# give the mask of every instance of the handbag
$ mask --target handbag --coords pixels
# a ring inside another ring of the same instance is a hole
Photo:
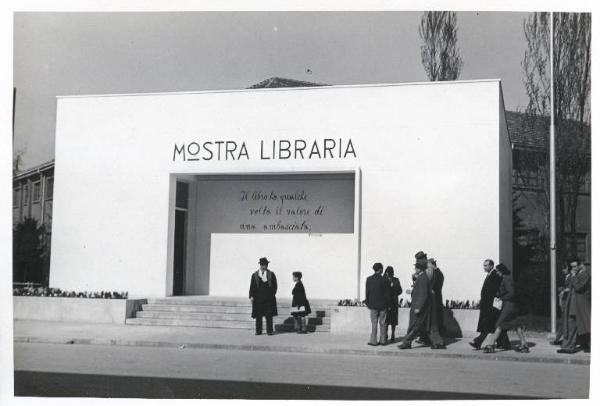
[[[291,310],[291,314],[293,315],[299,313],[304,312],[306,311],[305,306],[296,306],[298,307],[293,307]]]
[[[502,309],[503,301],[500,299],[496,297],[495,297],[493,301],[493,307],[499,310],[501,310]]]

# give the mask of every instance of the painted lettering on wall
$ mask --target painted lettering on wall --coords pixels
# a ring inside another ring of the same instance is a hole
[[[310,140],[299,139],[289,140],[285,139],[268,141],[262,140],[256,145],[252,145],[255,149],[250,148],[245,141],[212,141],[181,143],[174,143],[172,161],[229,161],[258,159],[263,160],[286,160],[290,159],[297,160],[338,159],[356,158],[357,154],[352,140],[340,138],[325,138]]]
[[[239,197],[239,203],[243,205],[243,209],[247,214],[247,220],[239,225],[241,231],[279,232],[283,231],[311,233],[311,223],[318,220],[327,213],[327,206],[319,202],[311,202],[310,195],[304,190],[277,192],[273,190],[241,190]]]

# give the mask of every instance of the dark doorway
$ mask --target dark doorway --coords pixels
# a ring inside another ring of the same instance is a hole
[[[175,218],[174,239],[174,253],[173,276],[173,296],[184,295],[186,255],[186,240],[187,220],[188,198],[188,183],[177,182]]]

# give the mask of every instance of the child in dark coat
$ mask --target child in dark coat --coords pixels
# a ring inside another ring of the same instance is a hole
[[[307,329],[305,316],[311,313],[310,305],[307,299],[304,286],[301,280],[302,276],[302,272],[293,272],[293,278],[295,285],[292,291],[293,298],[292,299],[292,306],[291,313],[294,318],[295,326],[296,329],[299,334],[307,334]]]

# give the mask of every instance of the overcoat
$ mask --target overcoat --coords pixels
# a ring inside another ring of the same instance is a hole
[[[425,331],[428,325],[430,316],[429,313],[429,307],[431,303],[430,297],[431,285],[430,281],[425,272],[421,272],[416,278],[412,287],[409,326],[408,331],[415,329],[421,331]],[[419,309],[419,313],[415,314],[415,309]]]
[[[388,309],[386,315],[386,325],[397,326],[398,324],[398,296],[403,292],[399,279],[395,277],[391,277],[391,280],[389,279],[386,280],[388,295]]]
[[[497,270],[493,269],[488,274],[485,279],[481,290],[479,318],[477,328],[477,332],[486,333],[490,334],[494,332],[500,311],[493,307],[493,302],[500,285],[502,278]]]
[[[568,331],[567,326],[569,319],[568,315],[572,312],[571,306],[574,306],[574,312],[576,319],[577,335],[589,334],[591,330],[591,274],[587,267],[568,279],[568,285],[569,291],[565,303],[565,317],[563,317],[563,331]]]
[[[267,316],[277,316],[276,291],[277,293],[277,280],[275,275],[271,270],[266,270],[267,283],[263,282],[259,275],[260,270],[258,270],[251,275],[249,294],[249,298],[255,298],[252,302],[252,318]]]
[[[444,281],[444,276],[442,272],[439,268],[435,268],[431,274],[430,282],[430,294],[428,310],[428,314],[425,319],[424,330],[430,332],[434,323],[437,325],[437,330],[442,334],[444,330],[443,323],[443,304],[442,289]],[[428,275],[429,270],[424,273]]]
[[[311,313],[311,308],[306,296],[305,289],[302,282],[298,281],[295,285],[292,291],[292,307],[305,306],[305,311],[296,314],[299,316],[305,316]]]
[[[365,302],[368,308],[374,310],[382,310],[387,309],[389,297],[387,290],[386,279],[379,273],[374,273],[366,279]]]
[[[497,295],[498,298],[502,300],[502,308],[499,316],[496,322],[496,326],[501,328],[503,330],[509,330],[518,327],[520,322],[518,318],[519,312],[517,301],[516,292],[512,275],[504,275],[501,280]]]

